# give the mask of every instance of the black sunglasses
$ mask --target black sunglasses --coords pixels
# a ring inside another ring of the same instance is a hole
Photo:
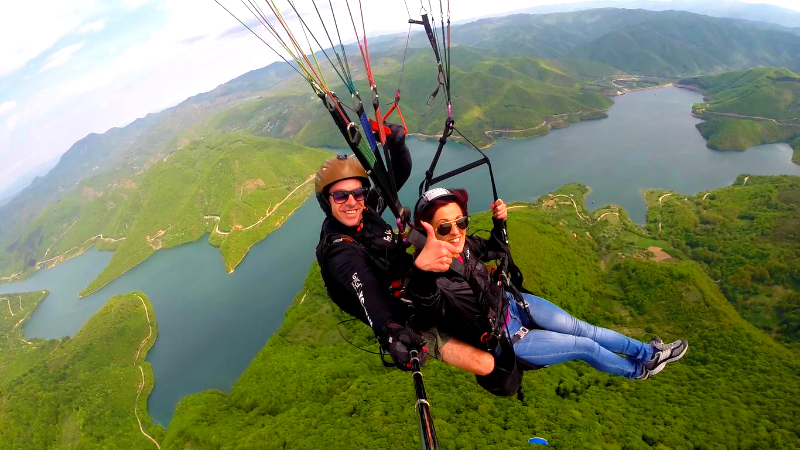
[[[336,191],[328,194],[332,196],[335,203],[340,204],[346,203],[351,194],[356,201],[364,201],[368,188],[361,187],[351,191],[343,190]]]
[[[469,223],[469,216],[464,216],[453,221],[442,223],[437,226],[436,230],[437,234],[443,236],[448,235],[452,229],[452,225],[454,222],[459,229],[464,230],[468,227]]]

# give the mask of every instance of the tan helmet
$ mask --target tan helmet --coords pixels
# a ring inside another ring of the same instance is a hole
[[[319,203],[324,212],[329,215],[331,212],[330,204],[327,198],[328,193],[326,189],[333,183],[346,179],[353,178],[357,178],[361,179],[364,187],[370,187],[368,175],[363,167],[354,155],[337,155],[322,163],[315,175],[315,192]]]

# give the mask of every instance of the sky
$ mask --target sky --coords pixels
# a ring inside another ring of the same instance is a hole
[[[0,192],[36,166],[59,157],[75,142],[90,133],[102,133],[113,127],[125,126],[137,118],[177,104],[190,96],[207,91],[250,70],[262,67],[278,59],[270,50],[249,33],[213,0],[45,0],[38,2],[5,2],[0,20]],[[402,0],[364,0],[362,9],[368,36],[407,31],[408,12]],[[506,0],[490,3],[480,0],[452,0],[451,21],[458,22],[540,5],[566,3],[571,0]],[[344,0],[331,0],[345,41],[352,41],[354,37]],[[293,0],[300,13],[313,28],[319,23],[310,0]],[[242,18],[252,18],[238,0],[218,0]],[[752,3],[769,3],[800,11],[798,0],[746,0]],[[324,17],[330,17],[331,10],[327,0],[315,0]],[[288,18],[291,14],[287,0],[274,0]],[[413,16],[420,14],[417,0],[406,0]],[[359,0],[348,0],[355,13]]]

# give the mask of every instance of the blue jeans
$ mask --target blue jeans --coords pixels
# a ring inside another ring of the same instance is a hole
[[[617,332],[589,324],[572,316],[554,304],[542,298],[528,294],[522,294],[535,323],[531,323],[522,306],[517,304],[512,295],[507,292],[510,316],[507,325],[508,334],[512,337],[523,325],[530,330],[525,337],[518,341],[514,346],[517,357],[535,365],[546,366],[573,360],[583,360],[596,369],[611,374],[633,378],[641,374],[643,365],[652,357],[653,350],[651,345],[632,339]]]

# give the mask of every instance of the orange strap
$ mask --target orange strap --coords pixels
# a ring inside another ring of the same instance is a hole
[[[387,112],[383,117],[383,121],[386,122],[389,116],[396,110],[399,117],[401,121],[403,128],[404,135],[407,135],[407,126],[401,111],[399,104],[399,90],[396,96],[395,101]],[[373,132],[377,132],[379,128],[378,122],[370,120],[372,129]],[[391,136],[391,129],[387,126],[384,125],[383,129],[386,136]]]

